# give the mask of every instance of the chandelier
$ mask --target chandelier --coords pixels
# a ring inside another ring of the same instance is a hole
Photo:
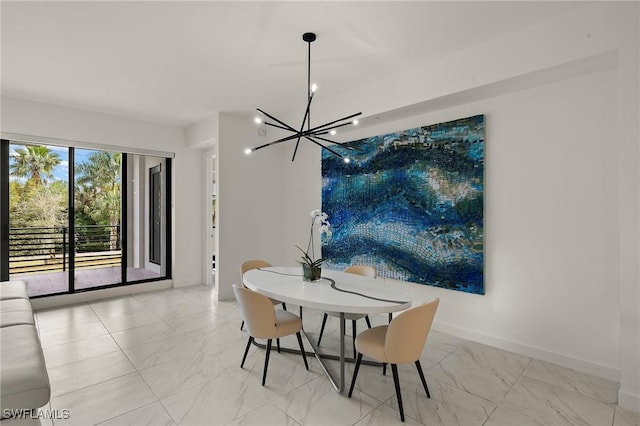
[[[349,115],[339,119],[328,122],[319,126],[311,127],[310,116],[310,109],[313,98],[317,88],[316,84],[311,84],[310,76],[311,52],[311,43],[316,40],[316,33],[303,33],[302,39],[308,44],[307,93],[307,104],[302,122],[298,130],[264,111],[259,108],[256,109],[262,116],[274,121],[270,122],[259,116],[255,118],[256,124],[268,126],[291,132],[291,134],[280,139],[249,149],[245,149],[245,154],[249,154],[254,151],[291,140],[297,140],[291,161],[295,160],[296,154],[301,140],[304,139],[341,158],[348,163],[349,159],[323,143],[329,143],[343,146],[348,149],[353,149],[344,143],[332,141],[324,136],[328,135],[332,136],[336,134],[336,129],[341,127],[358,124],[356,117],[362,114],[361,112]]]

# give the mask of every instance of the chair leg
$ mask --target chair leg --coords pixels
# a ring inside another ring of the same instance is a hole
[[[244,326],[244,319],[241,324],[240,330],[242,331]]]
[[[277,349],[278,353],[281,353],[280,342],[279,338],[277,338],[276,341],[277,345]]]
[[[372,327],[369,316],[367,316],[369,315],[365,316],[365,320],[369,329],[373,328]]]
[[[421,366],[419,359],[415,363],[417,369],[427,396],[427,398],[430,398],[430,393]]]
[[[348,395],[349,398],[351,398],[353,390],[355,385],[356,379],[362,359],[363,355],[360,353],[358,353],[356,362],[353,375],[352,381]]]
[[[356,320],[352,320],[352,325],[353,343],[353,352],[355,358],[356,352],[357,354],[356,349],[355,343],[356,339]]]
[[[383,376],[386,376],[387,363],[383,363]]]
[[[393,317],[392,313],[389,313],[388,316],[388,322],[391,323]]]
[[[399,408],[401,420],[403,422],[405,421],[402,400],[401,393],[397,368],[397,364],[391,364],[391,365],[394,381]]]
[[[283,302],[282,305],[284,311],[287,311],[286,305],[287,304]]]
[[[328,316],[329,315],[325,313],[323,317],[323,319],[319,336],[317,344],[317,346],[320,346],[321,338],[322,340],[323,333],[326,323]]]
[[[253,342],[253,337],[250,336],[248,340],[248,341],[241,364],[241,368],[243,368],[247,355],[251,345]]]
[[[300,332],[297,332],[296,335],[300,348],[301,352],[304,362],[306,370],[309,370],[306,355],[301,337],[301,336]]]
[[[264,372],[263,370],[262,386],[265,386],[267,371],[269,359],[272,343],[272,339],[268,339],[267,343],[267,347],[265,355]]]

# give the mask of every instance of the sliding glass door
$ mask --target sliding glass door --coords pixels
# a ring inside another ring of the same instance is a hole
[[[93,289],[170,278],[170,217],[169,212],[170,200],[171,160],[167,158],[103,150],[18,143],[3,140],[1,153],[2,169],[0,180],[1,245],[0,274],[2,281],[19,279],[26,282],[30,297],[84,291]]]
[[[70,242],[72,235],[69,224],[69,193],[68,189],[69,161],[69,149],[64,147],[10,143],[8,149],[8,192],[9,196],[8,217],[8,274],[10,279],[19,279],[27,282],[30,296],[67,292],[69,288],[68,274],[70,258]]]
[[[127,244],[126,248],[127,266],[126,274],[129,281],[148,280],[168,275],[169,271],[167,259],[168,247],[166,243],[169,234],[168,209],[168,183],[170,179],[170,161],[164,158],[142,155],[128,154],[127,159],[127,224]]]
[[[82,289],[99,287],[122,283],[121,216],[121,172],[122,154],[117,152],[82,149],[74,149],[74,235],[75,251],[74,255],[75,289]]]

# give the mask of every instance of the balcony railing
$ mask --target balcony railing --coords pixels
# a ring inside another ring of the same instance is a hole
[[[81,268],[107,266],[116,266],[121,264],[120,225],[90,225],[88,226],[76,226],[74,236],[69,235],[69,227],[43,227],[9,228],[9,272],[13,275],[17,274],[62,271],[68,270],[69,256],[70,238],[74,238],[75,252],[75,269]]]

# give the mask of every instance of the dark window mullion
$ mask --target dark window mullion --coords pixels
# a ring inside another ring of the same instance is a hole
[[[172,193],[171,189],[172,181],[172,158],[165,158],[165,176],[166,182],[164,187],[165,191],[165,222],[166,236],[165,243],[166,247],[164,260],[166,265],[165,272],[166,278],[172,278],[172,247],[171,243],[172,241],[171,237],[172,233]]]
[[[9,172],[9,146],[10,142],[7,140],[0,140],[0,170],[3,170],[0,174],[0,253],[3,253],[0,257],[0,281],[9,281]]]
[[[68,293],[75,293],[75,208],[75,156],[74,147],[69,147],[68,157],[69,155],[68,180],[68,219],[69,239],[68,243],[69,251],[68,288]]]
[[[127,153],[121,153],[121,187],[120,191],[121,203],[120,233],[121,249],[121,284],[127,284],[127,278],[128,246],[127,238],[128,236],[128,184],[127,161]]]

